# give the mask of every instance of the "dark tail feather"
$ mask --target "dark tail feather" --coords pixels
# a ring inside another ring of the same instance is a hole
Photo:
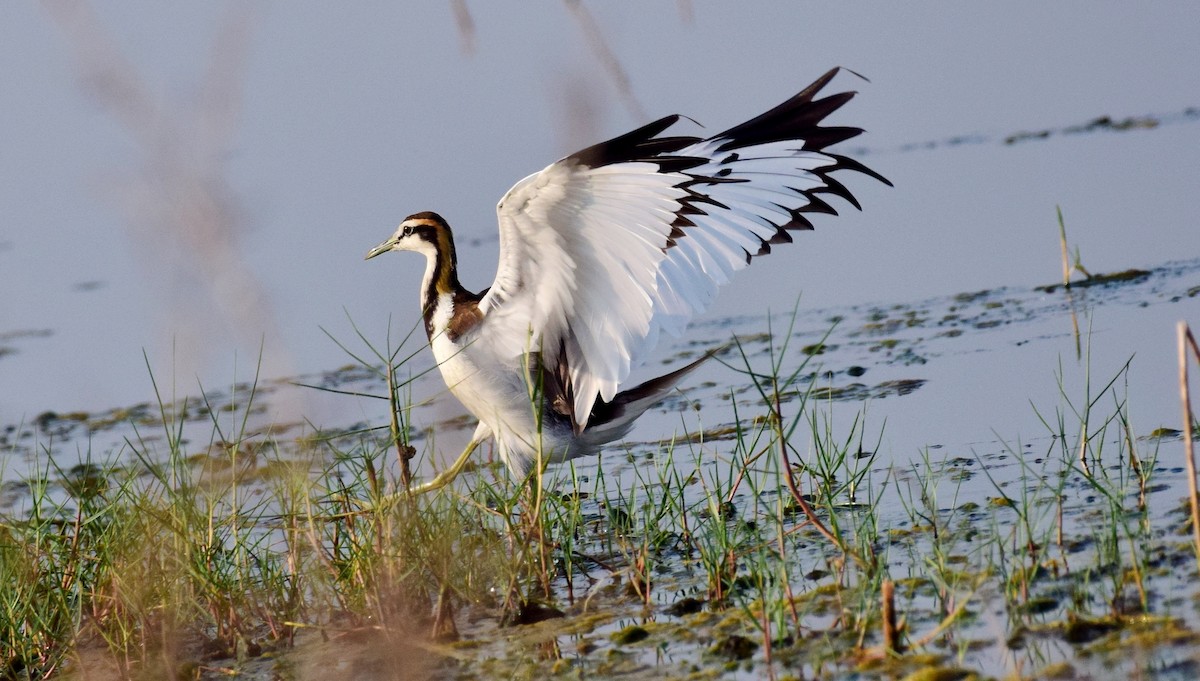
[[[611,402],[598,402],[591,415],[583,435],[597,445],[613,441],[623,437],[632,427],[634,421],[648,409],[663,399],[673,389],[679,381],[692,372],[711,357],[725,349],[721,347],[707,352],[703,356],[679,369],[647,381],[633,388],[618,393]]]

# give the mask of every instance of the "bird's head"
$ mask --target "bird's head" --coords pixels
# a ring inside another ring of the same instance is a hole
[[[369,251],[365,257],[369,259],[389,251],[415,251],[432,258],[447,255],[453,257],[454,249],[449,226],[443,218],[435,213],[426,211],[409,216],[402,221],[393,235]]]

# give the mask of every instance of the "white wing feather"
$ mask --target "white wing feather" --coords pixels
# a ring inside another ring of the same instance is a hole
[[[687,193],[677,186],[688,177],[658,174],[655,163],[625,163],[587,170],[558,162],[516,184],[498,205],[501,259],[496,280],[480,304],[485,316],[479,332],[488,334],[513,355],[540,350],[549,365],[565,350],[576,396],[576,414],[588,415],[597,396],[610,401],[618,384],[628,376],[634,359],[629,350],[640,345],[649,334],[654,311],[653,295],[674,217]]]
[[[496,281],[479,305],[485,316],[476,332],[487,334],[497,351],[512,356],[540,350],[545,364],[552,366],[565,351],[573,388],[575,418],[582,429],[597,399],[611,401],[632,370],[654,346],[661,330],[678,336],[692,316],[708,308],[720,286],[772,243],[790,240],[784,229],[808,228],[801,211],[833,212],[815,193],[826,191],[854,199],[825,173],[847,167],[884,179],[842,157],[807,148],[803,139],[770,139],[775,129],[759,144],[747,126],[766,119],[778,129],[781,110],[807,93],[807,103],[833,72],[780,108],[710,139],[681,138],[663,154],[660,146],[644,157],[590,166],[572,155],[515,184],[499,203],[500,259]],[[730,134],[752,138],[732,144]]]

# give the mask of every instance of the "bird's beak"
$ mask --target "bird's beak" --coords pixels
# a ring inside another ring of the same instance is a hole
[[[391,250],[395,243],[394,237],[393,237],[386,240],[370,250],[364,258],[368,260]]]

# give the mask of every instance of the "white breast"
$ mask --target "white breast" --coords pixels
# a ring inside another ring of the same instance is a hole
[[[495,439],[499,453],[512,470],[527,473],[533,469],[540,456],[546,462],[556,462],[592,453],[592,449],[576,445],[571,428],[539,428],[522,358],[499,357],[486,341],[486,323],[452,341],[446,333],[435,333],[431,343],[431,348],[445,383],[466,409],[490,429]],[[439,299],[434,318],[433,329],[445,329],[453,312],[451,295],[443,295]]]

